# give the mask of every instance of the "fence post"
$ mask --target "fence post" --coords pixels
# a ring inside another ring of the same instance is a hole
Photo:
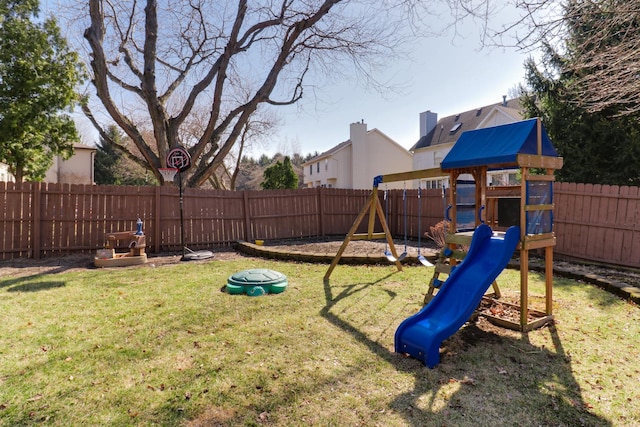
[[[32,183],[32,207],[31,222],[32,238],[31,243],[32,251],[32,255],[35,260],[40,260],[41,244],[41,211],[40,213],[41,205],[41,186],[47,184],[41,183]]]
[[[250,220],[249,203],[249,199],[247,190],[243,190],[243,205],[244,213],[245,237],[245,241],[251,241],[253,240],[251,236],[250,235]]]
[[[399,212],[398,204],[399,202],[397,195],[395,191],[391,190],[389,193],[390,201],[389,205],[390,209],[389,216],[389,222],[391,225],[388,224],[393,239],[397,234],[397,229],[396,220],[397,216],[396,213]]]
[[[318,209],[317,208],[318,222],[318,233],[320,236],[324,236],[324,226],[323,222],[324,216],[324,196],[323,192],[324,192],[322,187],[318,186],[316,189],[316,195],[317,193],[316,201]]]
[[[159,254],[161,249],[161,233],[162,227],[160,215],[161,209],[161,191],[162,185],[155,186],[154,208],[153,217],[155,220],[153,226],[153,233],[154,237],[153,242],[153,249],[154,253]]]

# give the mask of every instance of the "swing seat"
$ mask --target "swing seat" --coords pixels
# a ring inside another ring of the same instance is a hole
[[[391,252],[392,251],[386,250],[384,253],[384,254],[389,261],[392,262],[401,261],[405,259],[408,253],[404,252],[397,257],[399,258],[395,258]]]
[[[423,265],[428,267],[432,267],[433,265],[431,262],[422,255],[419,255],[418,257],[418,261]]]
[[[397,260],[388,249],[384,253],[384,254],[389,261],[392,262],[396,262]]]

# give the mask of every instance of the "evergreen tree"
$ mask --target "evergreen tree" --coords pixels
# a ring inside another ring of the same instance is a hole
[[[0,0],[0,162],[5,163],[18,182],[25,180],[34,181],[42,180],[53,161],[54,156],[59,155],[66,159],[73,155],[73,141],[79,139],[74,123],[68,114],[62,114],[63,110],[74,106],[78,100],[74,88],[83,77],[76,53],[69,50],[54,19],[38,20],[38,0]]]
[[[279,160],[274,164],[266,168],[264,172],[264,180],[261,184],[262,189],[294,189],[298,188],[298,176],[295,172],[289,156],[285,156],[282,162]]]
[[[122,155],[113,144],[110,144],[108,140],[101,138],[97,145],[97,149],[94,160],[94,174],[96,184],[109,185],[120,184],[120,183],[116,175],[116,168]],[[111,126],[106,130],[112,140],[120,142],[121,136],[115,126]]]
[[[640,125],[635,117],[620,114],[613,106],[597,111],[588,111],[580,101],[581,91],[575,86],[585,81],[585,73],[594,73],[598,70],[582,69],[576,72],[572,62],[576,56],[575,49],[584,47],[584,41],[589,36],[594,24],[605,18],[610,11],[598,11],[598,5],[592,4],[589,13],[567,17],[566,22],[569,27],[569,35],[562,53],[548,45],[544,45],[544,55],[541,67],[532,60],[525,63],[527,88],[523,90],[523,104],[529,117],[541,117],[550,137],[564,161],[564,167],[556,172],[559,180],[565,181],[600,184],[640,185]],[[615,45],[619,40],[613,36],[600,43]]]
[[[95,183],[103,185],[151,185],[157,183],[155,177],[147,171],[140,165],[130,159],[119,149],[119,145],[127,145],[126,138],[116,126],[112,125],[107,130],[108,138],[102,138],[97,145],[97,149],[94,161],[95,175]]]

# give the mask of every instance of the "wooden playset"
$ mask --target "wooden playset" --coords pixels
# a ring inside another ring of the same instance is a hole
[[[484,222],[483,213],[487,204],[487,171],[519,169],[521,177],[520,192],[510,198],[519,198],[520,256],[520,305],[515,308],[520,312],[519,322],[496,318],[492,320],[504,327],[525,331],[540,327],[553,319],[552,296],[553,274],[553,249],[556,240],[553,230],[553,193],[554,171],[561,168],[563,163],[548,137],[540,120],[536,118],[514,123],[464,132],[438,168],[383,175],[375,178],[372,192],[365,205],[358,215],[324,277],[326,283],[349,242],[358,239],[386,239],[390,249],[390,260],[394,260],[398,270],[402,270],[378,195],[378,187],[381,183],[442,177],[448,175],[450,185],[447,195],[449,205],[446,212],[449,228],[446,238],[447,247],[443,249],[435,265],[435,271],[425,298],[426,305],[444,281],[440,274],[449,274],[451,270],[465,255],[464,248],[469,246],[474,229]],[[530,251],[543,251],[545,275],[545,312],[529,309],[528,271]],[[368,232],[358,235],[356,231],[368,212],[369,216]],[[498,284],[493,282],[493,298],[501,298]],[[383,232],[375,232],[374,227],[376,216],[382,225]],[[495,216],[495,205],[490,213]]]
[[[554,171],[562,167],[563,159],[559,157],[545,131],[540,119],[536,118],[510,124],[464,132],[441,164],[441,171],[449,173],[450,188],[449,194],[450,217],[448,242],[452,251],[468,243],[470,236],[467,228],[458,221],[461,217],[465,218],[464,211],[471,211],[474,228],[484,222],[482,215],[487,202],[487,171],[501,169],[519,169],[521,175],[519,217],[520,235],[520,306],[520,318],[518,323],[496,317],[492,320],[506,327],[525,331],[534,329],[547,323],[553,318],[552,297],[553,275],[553,249],[556,241],[553,229],[553,183],[555,179]],[[545,310],[543,314],[529,309],[528,273],[530,251],[543,250],[545,277]],[[464,200],[460,204],[459,189],[460,177],[465,174],[471,175],[475,184],[474,198],[471,202]],[[495,298],[499,298],[501,293],[494,283]],[[431,286],[429,292],[434,293]]]

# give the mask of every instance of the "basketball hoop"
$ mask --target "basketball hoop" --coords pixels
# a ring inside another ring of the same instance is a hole
[[[164,180],[164,182],[173,182],[173,180],[175,176],[178,171],[178,169],[174,168],[160,168],[158,169]]]

